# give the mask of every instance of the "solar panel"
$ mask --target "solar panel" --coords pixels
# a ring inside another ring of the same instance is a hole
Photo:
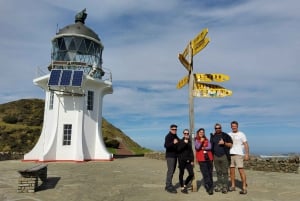
[[[79,70],[69,70],[53,69],[50,74],[50,77],[48,82],[48,86],[66,86],[81,87],[83,78],[83,71]]]
[[[59,85],[60,78],[61,72],[61,70],[52,70],[50,76],[48,83],[49,86],[55,86]]]
[[[69,86],[71,81],[72,71],[73,70],[63,70],[61,77],[60,85],[63,86]]]
[[[79,71],[75,70],[73,74],[72,85],[72,86],[81,87],[83,76],[83,71]]]

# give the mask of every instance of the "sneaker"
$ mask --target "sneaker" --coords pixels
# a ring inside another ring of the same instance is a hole
[[[165,190],[170,193],[177,193],[177,190],[172,186],[168,186],[170,187],[165,187]]]
[[[181,192],[185,194],[189,194],[188,193],[187,187],[185,187],[181,189]]]
[[[242,190],[238,193],[243,194],[247,194],[247,190],[245,189]]]
[[[233,186],[229,187],[228,191],[231,192],[236,190],[235,187],[231,187]]]
[[[211,188],[207,191],[209,195],[213,195],[213,188]]]
[[[225,186],[222,190],[223,195],[224,194],[227,194],[228,190]]]
[[[210,188],[209,187],[208,185],[203,186],[205,187],[206,192],[208,192]]]
[[[215,190],[215,192],[220,192],[221,190],[221,189],[217,187],[213,190]]]

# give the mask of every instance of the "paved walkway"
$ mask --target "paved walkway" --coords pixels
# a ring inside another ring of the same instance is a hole
[[[122,142],[121,141],[117,150],[116,148],[116,154],[119,155],[132,155],[132,152],[126,148],[126,145]]]
[[[252,171],[247,171],[248,181],[248,195],[239,195],[238,191],[225,194],[219,193],[209,196],[201,185],[198,192],[190,192],[187,195],[182,193],[172,194],[167,193],[164,189],[166,166],[165,161],[140,157],[131,157],[127,158],[121,158],[108,162],[65,163],[48,163],[48,180],[37,193],[17,193],[17,183],[19,175],[17,170],[36,165],[30,162],[23,162],[15,160],[0,162],[0,200],[3,201],[106,201],[189,201],[203,200],[207,201],[214,200],[227,200],[238,201],[242,200],[261,201],[269,201],[273,200],[280,201],[299,201],[300,197],[300,174]],[[201,178],[198,166],[195,168],[197,178],[199,185],[201,182]],[[174,180],[175,184],[178,180],[178,170],[176,170]]]

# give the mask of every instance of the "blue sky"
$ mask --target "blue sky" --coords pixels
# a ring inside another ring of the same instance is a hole
[[[277,153],[300,152],[299,144],[300,138],[300,109],[299,105],[300,93],[299,63],[300,43],[299,37],[300,29],[300,0],[243,0],[239,1],[227,0],[116,0],[86,1],[78,0],[67,1],[59,0],[0,0],[0,59],[1,63],[0,86],[0,104],[24,98],[44,98],[44,92],[32,83],[38,68],[46,72],[50,62],[51,40],[55,35],[57,29],[73,23],[75,14],[85,8],[88,14],[86,24],[98,34],[104,46],[103,67],[112,70],[114,93],[104,97],[103,116],[127,135],[142,146],[155,150],[163,150],[164,137],[168,132],[170,124],[174,123],[179,126],[178,133],[180,137],[184,128],[189,128],[188,88],[176,89],[176,83],[187,74],[186,69],[182,66],[177,57],[191,40],[204,28],[208,28],[211,41],[206,48],[194,56],[194,73],[222,73],[230,76],[230,80],[219,84],[233,91],[233,96],[219,99],[194,98],[195,128],[205,127],[207,135],[212,131],[216,122],[222,123],[224,132],[230,132],[230,121],[237,120],[240,124],[240,129],[246,133],[252,153]]]

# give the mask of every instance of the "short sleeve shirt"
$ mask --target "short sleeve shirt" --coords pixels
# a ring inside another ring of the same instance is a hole
[[[247,142],[247,140],[246,136],[243,132],[239,131],[235,133],[232,132],[228,133],[231,137],[233,141],[233,145],[231,149],[230,150],[230,154],[244,155],[244,147],[243,143],[246,142]]]

